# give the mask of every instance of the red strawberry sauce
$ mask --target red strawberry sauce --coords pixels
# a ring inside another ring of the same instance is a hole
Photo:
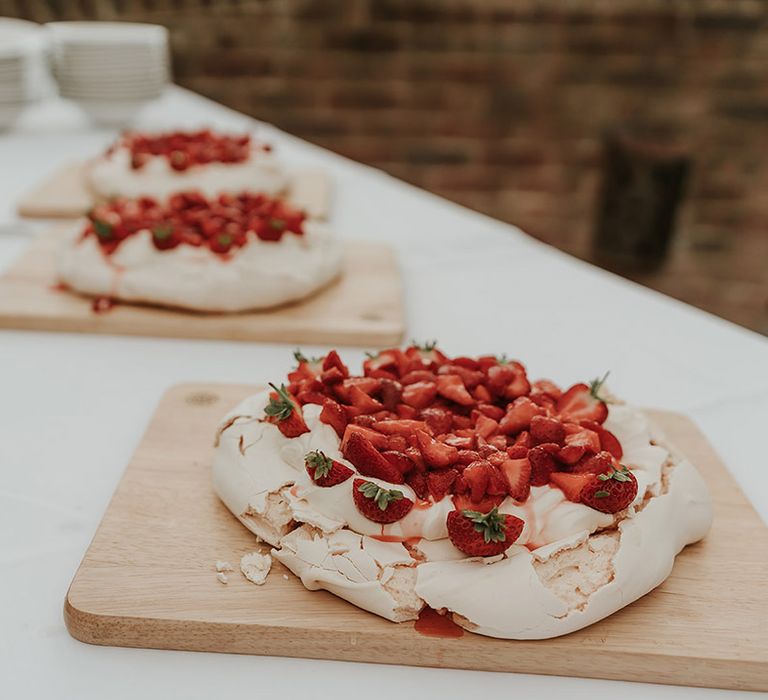
[[[414,629],[422,635],[431,637],[454,638],[461,638],[464,634],[465,630],[446,616],[441,615],[436,611],[429,607],[424,607],[414,625]]]

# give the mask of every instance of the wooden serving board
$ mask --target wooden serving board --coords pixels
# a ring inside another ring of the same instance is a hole
[[[275,655],[574,676],[768,691],[768,604],[763,583],[768,577],[768,531],[703,436],[688,419],[675,413],[651,412],[675,443],[699,466],[711,490],[715,505],[715,525],[705,540],[681,552],[670,578],[655,591],[603,621],[565,637],[539,641],[498,640],[467,633],[458,638],[427,637],[415,631],[413,623],[393,624],[322,591],[312,593],[276,561],[265,585],[258,588],[233,571],[226,586],[218,582],[213,564],[220,559],[237,565],[242,554],[258,548],[255,538],[220,504],[211,487],[210,469],[214,429],[224,412],[257,388],[227,385],[184,385],[173,388],[163,399],[138,450],[131,461],[66,596],[65,621],[73,637],[93,644]]]
[[[110,334],[318,344],[338,344],[379,347],[399,343],[404,332],[404,314],[399,271],[394,251],[384,244],[351,241],[346,244],[344,269],[340,278],[306,300],[264,311],[230,314],[205,314],[140,305],[118,304],[105,313],[98,314],[93,311],[91,299],[55,287],[54,259],[55,251],[63,231],[55,231],[36,240],[6,274],[0,277],[0,328]]]
[[[67,164],[56,170],[37,186],[23,196],[17,204],[18,216],[30,218],[59,219],[77,218],[83,215],[95,205],[97,199],[88,186],[85,175],[86,163],[79,162]],[[291,176],[289,188],[286,197],[291,203],[307,212],[312,219],[327,219],[330,213],[332,193],[331,180],[325,171],[304,169],[294,171]]]

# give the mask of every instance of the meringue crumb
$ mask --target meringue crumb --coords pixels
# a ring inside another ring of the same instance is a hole
[[[234,571],[234,567],[228,561],[224,561],[218,560],[215,564],[215,568],[217,572],[229,572]]]
[[[264,585],[272,564],[272,557],[268,554],[262,554],[258,552],[244,554],[240,562],[240,569],[245,578],[257,585]]]
[[[223,584],[227,584],[228,582],[228,578],[226,574],[220,571],[216,575],[216,576],[219,582]]]

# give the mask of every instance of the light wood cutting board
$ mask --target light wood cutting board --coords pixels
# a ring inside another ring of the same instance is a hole
[[[351,241],[346,244],[344,269],[341,278],[306,300],[269,310],[234,314],[202,314],[147,306],[118,304],[104,314],[93,313],[90,299],[55,288],[54,255],[62,230],[38,238],[26,252],[0,279],[0,328],[147,336],[348,345],[375,347],[398,344],[404,332],[404,315],[400,275],[394,251],[384,244]]]
[[[226,586],[217,581],[214,565],[218,559],[238,563],[242,554],[259,548],[253,536],[231,515],[212,492],[210,471],[213,432],[223,413],[257,388],[227,385],[184,385],[173,388],[163,399],[138,450],[131,461],[66,596],[65,621],[73,637],[93,644],[289,656],[588,677],[751,690],[768,690],[768,605],[764,588],[768,573],[768,531],[705,439],[687,418],[673,413],[651,411],[673,442],[701,469],[715,500],[715,525],[705,540],[681,552],[670,578],[658,589],[607,619],[579,632],[551,640],[521,642],[491,639],[468,633],[459,638],[430,638],[415,631],[413,623],[393,624],[322,591],[308,592],[293,575],[276,562],[264,586],[257,587],[233,571]]]
[[[67,164],[58,169],[21,198],[17,204],[17,213],[22,217],[52,219],[65,218],[79,218],[96,204],[96,198],[88,186],[85,176],[86,163],[79,162]],[[311,218],[327,219],[330,213],[332,193],[331,181],[327,173],[319,170],[304,169],[295,171],[291,174],[289,187],[286,197],[291,203],[307,212]]]

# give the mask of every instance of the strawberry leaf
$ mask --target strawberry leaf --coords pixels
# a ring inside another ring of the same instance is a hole
[[[506,528],[504,516],[498,513],[498,507],[494,507],[491,511],[485,514],[478,511],[466,509],[461,511],[463,515],[473,522],[475,530],[482,534],[484,539],[485,543],[496,542],[504,542],[506,539]]]
[[[609,375],[611,371],[607,371],[602,378],[596,378],[591,381],[589,387],[590,391],[590,395],[594,398],[607,404],[607,401],[599,395],[599,394]]]
[[[305,456],[305,464],[313,468],[314,470],[314,480],[327,476],[331,471],[333,464],[333,460],[328,457],[320,450],[308,452]]]
[[[358,487],[359,491],[367,498],[374,500],[380,509],[384,512],[392,501],[400,500],[404,498],[403,493],[397,490],[390,490],[384,489],[372,482],[365,482]]]
[[[270,397],[268,405],[264,409],[267,416],[275,418],[280,422],[290,417],[295,408],[292,400],[283,383],[278,389],[273,383],[268,384],[278,394],[277,398]]]

